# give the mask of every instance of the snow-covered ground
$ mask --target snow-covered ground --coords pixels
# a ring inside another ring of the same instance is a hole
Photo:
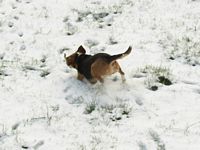
[[[194,0],[63,0],[0,0],[0,150],[19,150],[23,149],[42,150],[153,150],[200,150],[200,21],[200,0]],[[111,54],[123,53],[130,44],[133,48],[132,54],[118,61],[126,75],[127,82],[123,84],[120,79],[120,75],[116,74],[107,78],[104,84],[99,83],[92,85],[86,81],[81,82],[76,79],[76,71],[66,66],[63,55],[73,53],[80,45],[84,46],[89,54],[104,52]]]

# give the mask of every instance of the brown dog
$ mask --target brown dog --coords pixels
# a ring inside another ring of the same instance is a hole
[[[103,82],[103,78],[108,75],[115,74],[113,73],[119,72],[121,76],[123,83],[125,80],[124,73],[121,69],[117,61],[115,60],[120,59],[131,53],[132,48],[130,45],[127,51],[121,54],[115,55],[111,55],[104,53],[99,53],[92,56],[93,55],[87,55],[85,49],[82,47],[84,46],[80,46],[76,52],[71,55],[67,57],[65,53],[64,56],[67,65],[76,69],[77,69],[78,73],[77,79],[82,80],[85,78],[94,84],[95,83],[98,81]]]

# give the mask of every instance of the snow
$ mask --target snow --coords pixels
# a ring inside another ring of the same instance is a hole
[[[16,150],[27,149],[34,150],[38,149],[43,150],[88,150],[92,149],[97,150],[103,149],[112,150],[163,150],[167,149],[174,150],[195,150],[200,149],[200,82],[199,47],[193,43],[199,43],[200,27],[199,21],[200,11],[200,1],[196,0],[115,0],[94,0],[33,0],[0,0],[0,132],[0,150]],[[98,83],[92,86],[86,79],[82,82],[76,79],[76,70],[68,67],[64,60],[64,54],[69,55],[75,51],[80,45],[84,46],[89,54],[104,52],[111,54],[116,54],[124,52],[130,44],[133,48],[130,55],[118,61],[126,76],[126,84],[121,82],[120,75],[116,74],[106,78],[104,84]],[[163,74],[173,82],[169,86],[159,83],[156,77]],[[184,36],[189,44],[194,46],[191,51],[185,51],[181,48],[187,49],[184,39]],[[175,41],[179,41],[176,53],[172,55]],[[152,85],[159,88],[155,91],[151,90]],[[148,67],[154,69],[148,72]],[[174,56],[173,60],[168,58]]]

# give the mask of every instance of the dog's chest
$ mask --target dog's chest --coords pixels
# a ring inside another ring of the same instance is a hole
[[[92,78],[91,71],[91,67],[92,63],[96,60],[93,59],[93,56],[89,55],[80,55],[82,56],[78,56],[80,57],[78,58],[76,63],[77,63],[78,68],[77,68],[79,73],[83,74],[87,79],[91,79]]]

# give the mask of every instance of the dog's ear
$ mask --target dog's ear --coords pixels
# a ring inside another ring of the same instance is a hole
[[[83,47],[82,45],[78,48],[77,53],[81,54],[85,54],[86,52],[86,51]]]

